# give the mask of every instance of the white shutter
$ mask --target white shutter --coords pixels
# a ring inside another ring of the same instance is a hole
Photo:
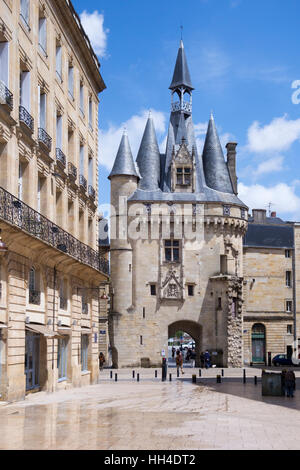
[[[61,80],[62,76],[62,50],[61,46],[57,46],[56,51],[56,70]]]
[[[56,134],[56,148],[61,149],[62,147],[62,116],[57,116]]]
[[[48,96],[44,93],[40,94],[39,95],[40,99],[39,97],[40,103],[39,102],[40,110],[40,114],[39,119],[40,117],[40,122],[39,127],[45,130],[46,130],[46,96]]]
[[[39,43],[42,48],[43,52],[46,53],[46,47],[47,43],[46,38],[46,18],[40,18],[39,21]]]
[[[0,79],[5,85],[8,89],[9,79],[9,43],[7,42],[0,42]]]
[[[21,72],[21,98],[20,103],[30,114],[30,72],[26,71],[27,72]]]
[[[83,175],[84,175],[84,146],[80,145],[80,174]]]
[[[74,69],[73,67],[69,67],[69,92],[72,96],[73,98],[74,94]]]
[[[94,159],[90,158],[89,159],[88,176],[89,182],[88,184],[92,186],[93,186],[93,160]]]

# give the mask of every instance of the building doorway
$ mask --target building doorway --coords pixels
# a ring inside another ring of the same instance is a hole
[[[255,364],[265,364],[266,360],[266,333],[265,326],[262,324],[254,324],[252,330],[252,363]]]
[[[200,357],[201,349],[200,351],[201,339],[201,326],[195,322],[187,321],[180,321],[169,325],[168,332],[168,355],[169,367],[176,367],[176,350],[181,349],[184,361],[183,367],[191,368],[193,366],[198,367],[200,363]]]
[[[40,358],[40,335],[35,333],[26,332],[25,356],[25,364],[26,386],[26,391],[29,391],[40,388],[40,379],[39,375],[40,363],[39,356]]]

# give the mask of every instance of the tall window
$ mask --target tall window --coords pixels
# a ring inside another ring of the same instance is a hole
[[[88,165],[88,184],[92,186],[93,186],[93,160],[92,156],[89,156]]]
[[[68,76],[68,89],[70,97],[74,100],[74,68],[71,63],[70,65],[69,63]]]
[[[80,111],[82,116],[84,116],[84,87],[83,82],[80,82]]]
[[[38,88],[39,112],[38,117],[39,122],[38,123],[38,127],[43,129],[46,130],[46,101],[47,95],[43,92],[41,90],[40,85]]]
[[[80,175],[84,175],[84,145],[82,144],[80,144],[80,154],[79,171]]]
[[[62,278],[60,282],[59,297],[59,308],[66,311],[68,307],[67,290],[67,285],[65,280],[63,279]]]
[[[56,148],[62,150],[62,117],[61,115],[57,115],[56,124]]]
[[[29,303],[32,304],[36,305],[40,305],[41,298],[39,286],[39,276],[36,270],[32,267],[30,270],[29,275]]]
[[[93,98],[89,97],[89,125],[90,129],[93,129],[93,106],[92,99]]]
[[[46,56],[47,56],[47,25],[46,18],[44,17],[40,17],[39,20],[39,48],[43,55]]]
[[[88,314],[88,305],[87,294],[85,290],[83,290],[82,295],[82,313],[84,314]]]
[[[23,194],[23,180],[24,168],[24,164],[21,162],[19,162],[19,167],[18,184],[18,199],[22,200]]]
[[[29,31],[30,28],[29,25],[29,12],[30,0],[21,0],[20,3],[20,16],[23,22]]]
[[[23,107],[30,113],[31,104],[30,95],[30,72],[28,71],[21,71],[20,78],[20,105]]]
[[[87,335],[82,335],[81,338],[81,370],[84,371],[88,371],[88,352],[89,340],[89,336]]]
[[[286,271],[286,286],[288,287],[292,287],[292,275],[291,271]]]
[[[180,244],[179,240],[165,240],[165,261],[170,262],[179,262],[180,260]]]
[[[10,86],[9,85],[9,43],[7,42],[0,42],[0,81],[3,82],[6,87]]]
[[[60,44],[57,44],[56,47],[56,75],[60,82],[62,82],[62,48]]]
[[[58,338],[58,353],[57,358],[58,378],[60,380],[66,380],[67,378],[67,364],[68,344],[68,337]]]

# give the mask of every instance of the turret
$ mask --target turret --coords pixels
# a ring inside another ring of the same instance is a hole
[[[159,189],[160,181],[160,153],[157,141],[153,120],[151,114],[150,114],[147,122],[138,154],[137,159],[137,163],[141,178],[139,188],[145,190],[152,190],[154,191]]]

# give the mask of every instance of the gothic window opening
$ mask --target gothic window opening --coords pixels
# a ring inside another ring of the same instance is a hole
[[[191,184],[191,168],[189,167],[177,167],[176,170],[176,181],[178,186],[190,186]]]
[[[40,305],[41,301],[40,283],[39,274],[36,269],[33,266],[30,270],[29,275],[29,303],[35,305]]]

